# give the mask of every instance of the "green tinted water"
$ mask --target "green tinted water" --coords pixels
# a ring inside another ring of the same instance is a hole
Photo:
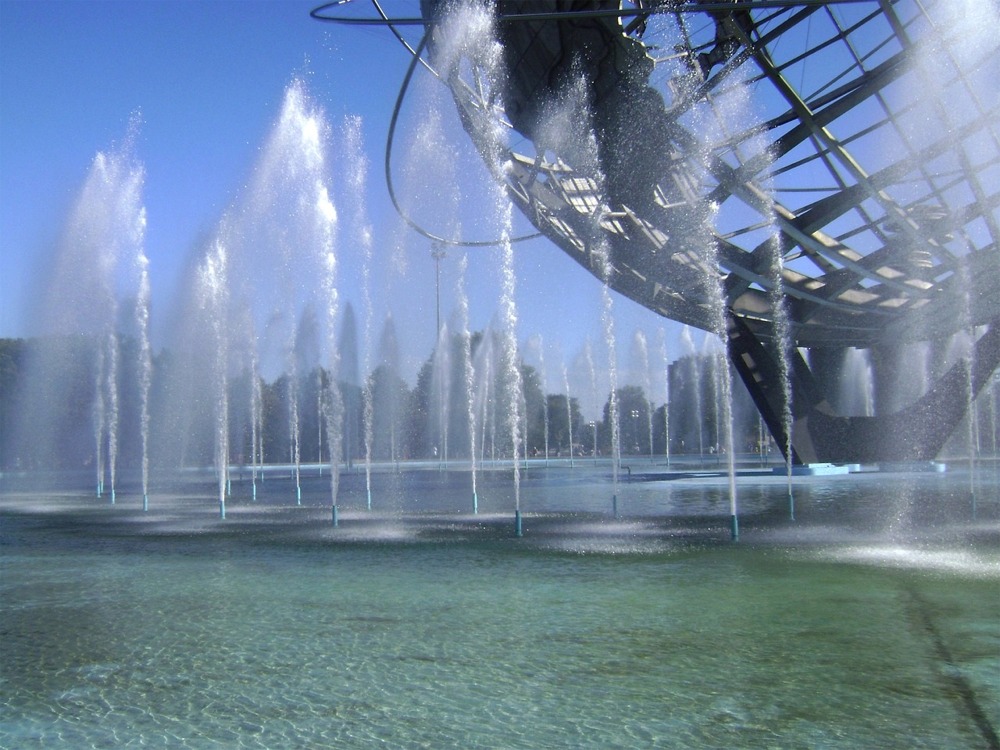
[[[103,527],[87,515],[83,530],[60,518],[4,514],[0,659],[0,747],[158,747],[769,748],[986,748],[1000,720],[1000,561],[993,543],[964,546],[819,541],[804,527],[792,541],[767,540],[788,531],[749,528],[739,545],[661,535],[642,542],[647,525],[627,522],[600,535],[601,523],[565,517],[520,541],[458,525],[428,540],[400,525],[344,542],[333,529],[282,535],[245,529],[145,535],[122,525]]]

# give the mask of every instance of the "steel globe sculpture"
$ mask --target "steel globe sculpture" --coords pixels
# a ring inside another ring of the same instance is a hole
[[[400,95],[420,62],[448,84],[464,127],[515,205],[541,233],[610,287],[666,318],[717,333],[727,339],[729,356],[780,447],[787,445],[798,463],[929,460],[935,457],[1000,362],[1000,90],[1000,12],[988,3],[854,0],[835,2],[731,2],[520,0],[462,3],[421,0],[419,18],[390,18],[375,0],[376,15],[362,22],[387,24],[415,53]],[[877,410],[873,416],[839,415],[836,393],[846,351],[869,350],[874,370]],[[929,367],[928,383],[915,398],[902,399],[899,377],[917,366],[913,351],[920,346],[933,363],[952,337],[965,333],[970,352],[942,372]],[[464,29],[449,19],[463,5],[489,14],[497,49],[490,63],[480,46],[460,44]],[[343,2],[316,8],[313,17],[340,22]],[[409,24],[425,32],[419,44],[408,43],[399,29]]]

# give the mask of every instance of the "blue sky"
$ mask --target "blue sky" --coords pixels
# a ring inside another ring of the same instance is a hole
[[[402,228],[389,202],[382,171],[385,139],[398,88],[409,56],[387,29],[353,27],[317,22],[308,15],[317,2],[229,0],[0,0],[0,337],[33,334],[30,302],[39,296],[68,211],[97,152],[110,149],[125,137],[131,116],[142,115],[135,155],[145,166],[146,247],[152,284],[154,349],[166,344],[169,310],[183,298],[184,270],[248,179],[292,79],[303,78],[313,101],[323,108],[334,133],[347,115],[360,115],[369,162],[367,208],[375,233],[372,285],[377,321],[390,308],[397,324],[409,377],[434,344],[434,270],[427,241]],[[519,339],[542,338],[550,391],[559,391],[562,360],[571,364],[589,338],[594,344],[596,365],[601,369],[601,285],[550,243],[538,240],[516,246]],[[615,295],[621,369],[627,371],[634,332],[643,329],[655,360],[661,327],[670,330],[671,355],[679,355],[676,326]],[[472,328],[486,327],[499,305],[492,250],[469,251]],[[463,224],[470,227],[483,212],[471,186],[483,178],[482,165],[463,141],[465,136],[452,121],[444,130],[462,149],[453,168],[467,187],[461,210]],[[361,315],[359,259],[346,250],[341,253],[339,278],[342,297]],[[458,249],[442,263],[442,316],[451,315]],[[403,241],[409,268],[404,282],[386,283],[392,243]],[[396,149],[405,150],[407,135],[423,115],[410,111],[404,118]],[[414,3],[390,0],[389,6],[401,15],[415,15]]]

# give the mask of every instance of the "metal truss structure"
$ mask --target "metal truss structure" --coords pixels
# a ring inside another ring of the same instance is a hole
[[[727,336],[730,357],[780,446],[786,445],[784,382],[790,379],[794,420],[790,444],[797,462],[933,459],[1000,361],[1000,35],[963,14],[982,7],[986,22],[1000,15],[989,3],[907,0],[681,2],[677,0],[592,1],[558,0],[493,0],[494,27],[503,50],[500,76],[486,70],[474,51],[444,73],[467,132],[505,185],[512,200],[539,231],[609,286],[664,317]],[[915,403],[892,406],[892,376],[908,366],[906,348],[915,341],[940,344],[959,331],[973,332],[973,354],[942,373]],[[837,363],[848,347],[871,350],[880,397],[877,416],[838,416],[831,396]],[[586,112],[593,143],[589,149],[561,143],[553,123],[561,106],[575,122]],[[423,0],[431,67],[449,26],[435,14],[443,4]],[[503,123],[510,135],[503,144],[485,136],[488,122]]]

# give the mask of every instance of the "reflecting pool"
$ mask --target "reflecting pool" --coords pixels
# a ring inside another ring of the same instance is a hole
[[[1000,721],[1000,505],[996,472],[904,473],[794,478],[795,520],[790,519],[785,478],[760,474],[740,477],[741,541],[729,542],[727,481],[700,471],[666,475],[652,465],[635,467],[620,489],[620,518],[611,517],[607,466],[531,467],[521,483],[524,537],[514,538],[507,472],[482,478],[479,515],[470,513],[467,473],[432,470],[376,473],[375,511],[363,510],[364,478],[344,475],[339,526],[334,528],[319,471],[304,487],[303,506],[296,508],[289,477],[277,471],[265,478],[255,504],[237,479],[227,521],[217,518],[212,478],[191,473],[151,498],[148,514],[122,490],[114,508],[73,488],[73,480],[4,477],[0,505],[0,746],[7,748],[165,747],[762,748],[992,748]]]

